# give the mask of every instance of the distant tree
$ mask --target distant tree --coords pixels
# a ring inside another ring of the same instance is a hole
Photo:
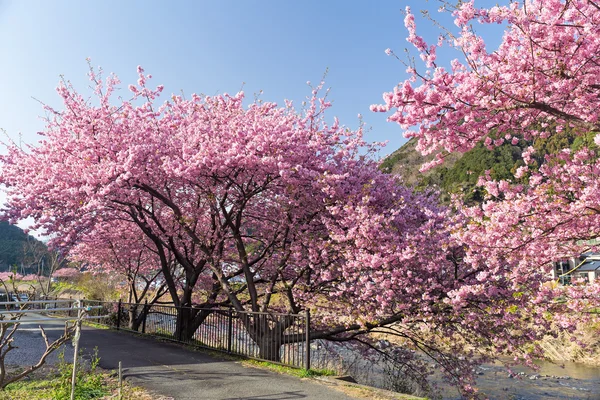
[[[59,269],[66,267],[69,263],[65,257],[62,250],[49,250],[45,259],[43,259],[43,265],[42,272],[39,276],[46,276],[46,285],[41,285],[43,294],[46,295],[50,293],[52,285],[52,281]],[[63,274],[67,271],[64,271],[60,274]],[[70,273],[74,274],[73,272]]]
[[[29,236],[27,241],[23,243],[22,248],[22,258],[21,262],[25,267],[28,273],[42,275],[43,261],[46,256],[47,256],[48,250],[45,244]]]
[[[0,273],[0,280],[5,281],[11,280],[14,279],[19,279],[23,276],[19,274],[12,272],[4,272]]]

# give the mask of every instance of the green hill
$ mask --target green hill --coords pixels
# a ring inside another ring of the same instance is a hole
[[[14,266],[18,266],[18,272],[23,273],[33,273],[37,272],[37,265],[32,265],[37,263],[38,259],[48,253],[45,244],[27,234],[20,228],[3,221],[0,224],[0,271],[6,271]]]
[[[566,147],[576,151],[584,145],[593,148],[597,148],[593,141],[594,133],[579,135],[564,132],[560,134],[556,133],[545,139],[539,138],[532,142],[522,140],[515,146],[507,143],[489,150],[480,142],[471,150],[463,154],[452,154],[446,157],[444,163],[424,173],[418,171],[422,164],[431,160],[433,156],[423,157],[416,149],[417,140],[413,138],[381,162],[380,169],[385,172],[400,175],[406,184],[413,186],[420,190],[430,187],[435,187],[440,190],[442,201],[448,202],[451,194],[461,194],[467,203],[473,203],[480,202],[484,199],[482,189],[477,186],[478,178],[489,169],[494,179],[514,179],[513,175],[517,168],[523,164],[521,157],[523,149],[532,145],[536,150],[534,157],[535,161],[534,167],[541,165],[545,160],[545,154],[555,154]]]

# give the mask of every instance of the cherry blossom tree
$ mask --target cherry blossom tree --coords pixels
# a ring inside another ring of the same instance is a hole
[[[81,273],[79,269],[72,267],[64,267],[59,269],[54,273],[54,277],[59,278],[73,278],[78,277]]]
[[[448,39],[429,46],[416,32],[415,18],[408,8],[404,22],[409,34],[407,39],[414,47],[424,62],[427,71],[419,70],[415,62],[407,63],[410,78],[400,84],[393,92],[384,94],[385,104],[371,106],[374,111],[393,111],[389,119],[405,129],[418,126],[417,130],[407,131],[406,136],[419,138],[418,148],[425,154],[438,152],[434,161],[427,168],[443,161],[444,152],[463,152],[473,148],[479,140],[490,147],[509,142],[515,145],[542,139],[566,130],[575,135],[589,135],[600,131],[600,38],[600,5],[593,1],[550,0],[542,1],[529,0],[488,8],[476,8],[474,1],[460,3],[453,13],[460,33],[453,35],[448,31]],[[529,257],[535,257],[534,266],[588,248],[581,240],[598,238],[597,208],[594,197],[598,158],[594,148],[585,147],[577,151],[565,149],[559,154],[546,156],[541,167],[537,168],[533,159],[535,151],[530,145],[523,153],[524,165],[518,169],[514,180],[495,182],[486,174],[480,181],[487,191],[488,200],[484,206],[464,211],[475,221],[464,238],[473,246],[500,248],[497,259],[510,253],[523,264],[529,264]],[[503,40],[497,49],[487,50],[484,38],[473,29],[475,25],[506,24]],[[436,52],[445,43],[456,47],[463,56],[463,60],[452,60],[450,70],[438,65]],[[528,252],[528,261],[522,258]]]
[[[0,280],[5,281],[10,281],[19,280],[23,278],[24,277],[20,274],[15,272],[1,272],[0,275]]]
[[[8,215],[17,220],[32,215],[40,227],[55,235],[54,246],[72,245],[93,232],[101,219],[114,220],[115,215],[131,220],[155,246],[171,296],[176,306],[191,307],[192,292],[200,282],[208,288],[205,305],[232,304],[237,310],[244,310],[247,302],[253,311],[260,310],[258,286],[268,282],[274,289],[289,256],[282,256],[279,267],[275,261],[281,247],[287,247],[302,223],[308,232],[311,223],[308,204],[303,208],[296,206],[307,199],[316,205],[318,200],[310,195],[317,190],[318,177],[356,153],[360,140],[346,136],[337,124],[323,132],[317,119],[316,100],[306,116],[297,115],[290,106],[278,108],[273,103],[256,103],[246,110],[242,108],[243,95],[202,98],[194,95],[190,101],[177,97],[156,108],[153,101],[163,89],[150,90],[144,85],[147,78],[140,67],[138,86],[131,85],[132,99],[114,107],[109,101],[117,79],[110,76],[105,85],[92,74],[100,104],[94,108],[65,83],[58,89],[65,102],[65,110],[48,122],[45,141],[26,156],[22,150],[12,146],[3,171],[4,183],[13,187],[25,185],[33,192],[25,196],[15,193]],[[184,270],[185,284],[181,297],[167,268],[169,252]],[[59,165],[65,179],[40,182],[42,169],[52,175],[60,171],[50,171],[44,166]],[[196,322],[182,328],[184,337],[192,337]],[[240,290],[230,283],[234,278],[245,281]],[[31,180],[21,180],[23,169],[29,170]],[[267,307],[272,296],[265,294],[263,308]],[[293,216],[292,210],[306,210],[303,215]],[[55,152],[52,147],[60,144],[61,149]],[[273,277],[267,274],[268,268],[273,270]],[[239,293],[248,293],[242,301]]]
[[[27,274],[22,277],[21,280],[24,281],[30,282],[31,281],[35,281],[39,279],[39,275],[33,274]]]
[[[530,144],[564,131],[581,136],[596,135],[600,130],[600,4],[591,0],[527,0],[488,8],[476,8],[475,1],[460,2],[453,10],[458,33],[447,30],[437,43],[429,44],[417,34],[414,16],[408,8],[404,22],[408,32],[408,39],[424,64],[421,68],[413,58],[405,62],[410,77],[384,96],[384,104],[371,106],[373,111],[391,112],[389,119],[406,130],[405,136],[418,138],[418,149],[424,154],[438,154],[424,169],[442,162],[446,153],[468,151],[481,141],[490,148],[507,142],[513,145]],[[458,200],[455,205],[465,218],[463,228],[454,231],[454,237],[466,247],[465,261],[470,265],[479,282],[473,282],[449,294],[449,301],[456,306],[499,293],[523,299],[522,308],[491,301],[482,301],[509,320],[517,314],[543,329],[522,331],[527,335],[556,334],[556,329],[573,329],[576,321],[567,317],[582,318],[582,314],[564,313],[566,307],[581,311],[598,303],[600,289],[591,285],[564,288],[552,286],[549,271],[552,261],[597,248],[594,244],[600,233],[598,175],[600,165],[594,145],[574,151],[568,149],[541,159],[543,165],[534,162],[534,147],[527,147],[523,153],[524,165],[518,169],[513,180],[495,181],[488,174],[480,178],[480,184],[486,189],[487,199],[481,206],[465,207]],[[477,34],[475,27],[501,23],[506,27],[499,48],[488,49],[484,37]],[[437,52],[444,44],[456,48],[462,58],[453,60],[448,69],[437,61]],[[557,322],[551,326],[544,320],[553,314]],[[559,295],[568,302],[554,301]],[[511,345],[504,350],[515,351],[515,346]]]
[[[65,104],[61,111],[46,107],[50,114],[41,144],[24,149],[8,144],[8,154],[2,157],[0,180],[9,194],[3,214],[13,221],[32,217],[36,228],[52,234],[51,246],[80,246],[81,256],[93,259],[104,253],[91,251],[93,243],[118,245],[120,254],[140,242],[155,254],[173,302],[178,308],[177,336],[188,340],[208,314],[205,307],[232,306],[238,313],[249,334],[258,345],[262,357],[278,361],[280,345],[304,340],[304,335],[289,331],[291,319],[248,318],[246,311],[269,313],[275,311],[298,313],[311,310],[315,316],[310,338],[343,341],[358,340],[366,343],[368,334],[374,331],[397,335],[431,356],[454,382],[469,390],[473,363],[484,360],[490,349],[503,349],[528,343],[537,337],[525,311],[530,295],[513,296],[514,291],[505,289],[506,279],[488,282],[479,267],[462,262],[462,253],[451,233],[464,221],[439,205],[433,193],[414,193],[391,176],[381,173],[360,133],[341,126],[337,120],[328,125],[323,114],[330,104],[318,95],[320,87],[315,88],[304,109],[298,112],[289,101],[282,107],[258,100],[245,107],[243,94],[208,97],[193,95],[188,100],[175,95],[160,105],[156,99],[164,88],[149,89],[143,68],[138,68],[138,85],[130,85],[131,99],[115,101],[113,94],[118,81],[113,75],[104,80],[91,70],[90,77],[95,87],[95,104],[64,81],[57,89]],[[419,381],[424,383],[428,373],[421,360],[403,349],[395,355]],[[173,259],[181,269],[183,281],[179,287],[172,271]],[[427,337],[437,333],[448,340],[436,344]],[[472,291],[486,281],[486,291]],[[133,242],[136,231],[142,237]]]
[[[129,221],[116,220],[97,224],[94,230],[80,239],[78,243],[70,249],[69,254],[73,261],[79,262],[92,272],[106,273],[119,276],[127,282],[127,304],[129,315],[129,328],[137,331],[152,305],[157,303],[168,291],[166,282],[162,274],[161,262],[152,242],[140,232],[138,226]],[[179,283],[179,268],[170,254],[167,260],[171,266],[169,272],[176,282]]]
[[[457,34],[447,31],[437,44],[428,45],[417,33],[414,16],[408,8],[404,22],[409,34],[407,40],[415,47],[427,70],[421,71],[414,60],[407,62],[410,78],[399,84],[392,92],[384,94],[385,104],[370,107],[375,111],[394,111],[389,120],[398,123],[405,130],[418,125],[418,130],[407,131],[406,136],[419,138],[418,149],[424,153],[467,151],[482,139],[489,146],[510,142],[516,145],[521,138],[529,140],[571,128],[580,133],[599,130],[598,111],[599,30],[600,6],[592,0],[556,0],[544,1],[529,0],[485,9],[476,9],[474,1],[463,2],[454,10],[455,23],[461,31]],[[472,27],[478,25],[507,24],[502,42],[497,49],[488,50],[483,37],[478,35]],[[445,44],[455,47],[462,55],[464,60],[454,59],[449,69],[437,63],[437,49]],[[433,164],[443,161],[443,154],[439,153]]]

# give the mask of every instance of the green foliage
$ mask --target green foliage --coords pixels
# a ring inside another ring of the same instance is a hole
[[[310,369],[308,370],[304,369],[300,369],[298,375],[298,376],[303,377],[327,376],[334,376],[338,375],[335,370],[327,369]]]
[[[82,400],[101,398],[109,393],[104,384],[104,378],[102,374],[97,371],[99,360],[97,348],[96,348],[88,366],[78,362],[76,373],[75,399]],[[58,375],[53,381],[52,398],[56,400],[65,400],[70,399],[71,387],[71,381],[73,364],[65,361],[64,352],[59,354],[59,361],[57,365]]]
[[[394,152],[389,156],[384,159],[379,166],[379,169],[383,172],[388,173],[392,173],[395,165],[397,165],[403,158],[404,153],[398,152]]]
[[[442,164],[425,173],[420,173],[418,170],[422,164],[432,159],[432,156],[424,157],[419,155],[416,150],[416,140],[411,140],[379,164],[382,171],[401,175],[407,184],[413,185],[419,190],[435,187],[440,191],[442,202],[448,202],[452,194],[460,194],[467,204],[482,202],[485,194],[482,188],[476,185],[479,177],[489,170],[493,179],[515,180],[514,175],[518,167],[524,165],[521,155],[523,150],[529,146],[533,146],[535,150],[533,157],[535,161],[533,168],[537,168],[546,162],[546,155],[558,153],[566,148],[576,151],[586,147],[595,151],[599,150],[593,140],[597,133],[591,132],[580,135],[567,131],[555,132],[547,138],[537,138],[532,142],[521,140],[516,146],[506,143],[490,150],[480,142],[471,150],[461,155],[457,158],[450,158]]]
[[[59,361],[55,368],[50,375],[40,378],[35,378],[31,380],[18,381],[7,386],[4,392],[0,392],[0,400],[26,399],[31,400],[43,399],[64,400],[70,399],[72,370],[73,364],[65,361],[64,352],[62,352],[58,355]],[[81,400],[96,399],[106,396],[113,390],[106,385],[107,375],[98,371],[98,364],[99,360],[96,348],[89,364],[78,363],[76,374],[76,382],[75,399]]]
[[[586,147],[595,151],[599,150],[597,146],[594,141],[594,138],[597,134],[597,132],[589,132],[583,135],[578,136],[574,139],[570,147],[574,151],[580,150],[581,148]]]
[[[70,291],[82,293],[85,298],[89,300],[99,300],[108,301],[118,299],[118,292],[111,280],[104,275],[95,275],[91,273],[84,273],[70,281],[60,281],[53,284],[52,289],[53,293],[58,295],[58,294]]]
[[[78,288],[76,284],[69,282],[64,281],[60,281],[52,284],[52,288],[53,292],[58,293],[65,292],[63,291],[70,290],[74,290],[74,291],[78,290]]]
[[[7,386],[4,391],[0,391],[0,400],[62,400],[70,398],[72,363],[65,362],[63,354],[57,367],[51,367],[47,366],[37,371],[26,380],[18,381]],[[81,363],[78,367],[76,394],[75,398],[80,400],[97,399],[117,399],[119,384],[113,373],[102,371],[98,368],[98,359],[97,350],[89,362]],[[122,400],[137,400],[154,398],[145,390],[131,386],[126,382],[122,382]]]
[[[480,142],[470,151],[465,154],[450,166],[441,165],[435,168],[416,183],[417,189],[422,190],[435,185],[440,189],[443,201],[449,201],[450,194],[461,193],[467,203],[482,202],[484,193],[477,184],[479,177],[489,170],[491,175],[495,179],[511,179],[517,168],[523,164],[521,157],[522,149],[518,146],[507,144],[489,150]]]
[[[113,300],[118,298],[118,293],[114,285],[111,280],[90,273],[86,273],[81,275],[77,281],[77,285],[84,294],[87,299],[94,300]]]
[[[46,379],[42,380],[25,380],[12,383],[6,387],[4,391],[0,391],[0,400],[13,400],[22,399],[35,400],[50,399],[52,382]]]

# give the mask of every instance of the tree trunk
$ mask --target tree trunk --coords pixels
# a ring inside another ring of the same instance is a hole
[[[176,340],[186,342],[194,340],[194,335],[198,328],[206,319],[211,313],[211,311],[195,309],[188,307],[177,308],[176,327],[174,335]]]
[[[146,318],[152,304],[140,305],[141,304],[134,304],[129,309],[129,313],[128,328],[137,332],[140,328]],[[138,313],[138,308],[141,306],[141,309]]]
[[[128,314],[128,323],[127,325],[130,330],[138,331],[140,323],[137,323],[138,318],[138,314],[137,311],[138,305],[136,304],[131,304],[129,305]]]
[[[282,334],[277,334],[274,330],[270,330],[258,340],[259,352],[259,358],[269,361],[280,362],[281,360],[280,352],[282,343]]]
[[[241,318],[245,326],[247,331],[259,348],[259,358],[270,361],[279,362],[281,361],[280,351],[281,349],[284,328],[278,320],[267,314],[256,314],[243,318]]]

